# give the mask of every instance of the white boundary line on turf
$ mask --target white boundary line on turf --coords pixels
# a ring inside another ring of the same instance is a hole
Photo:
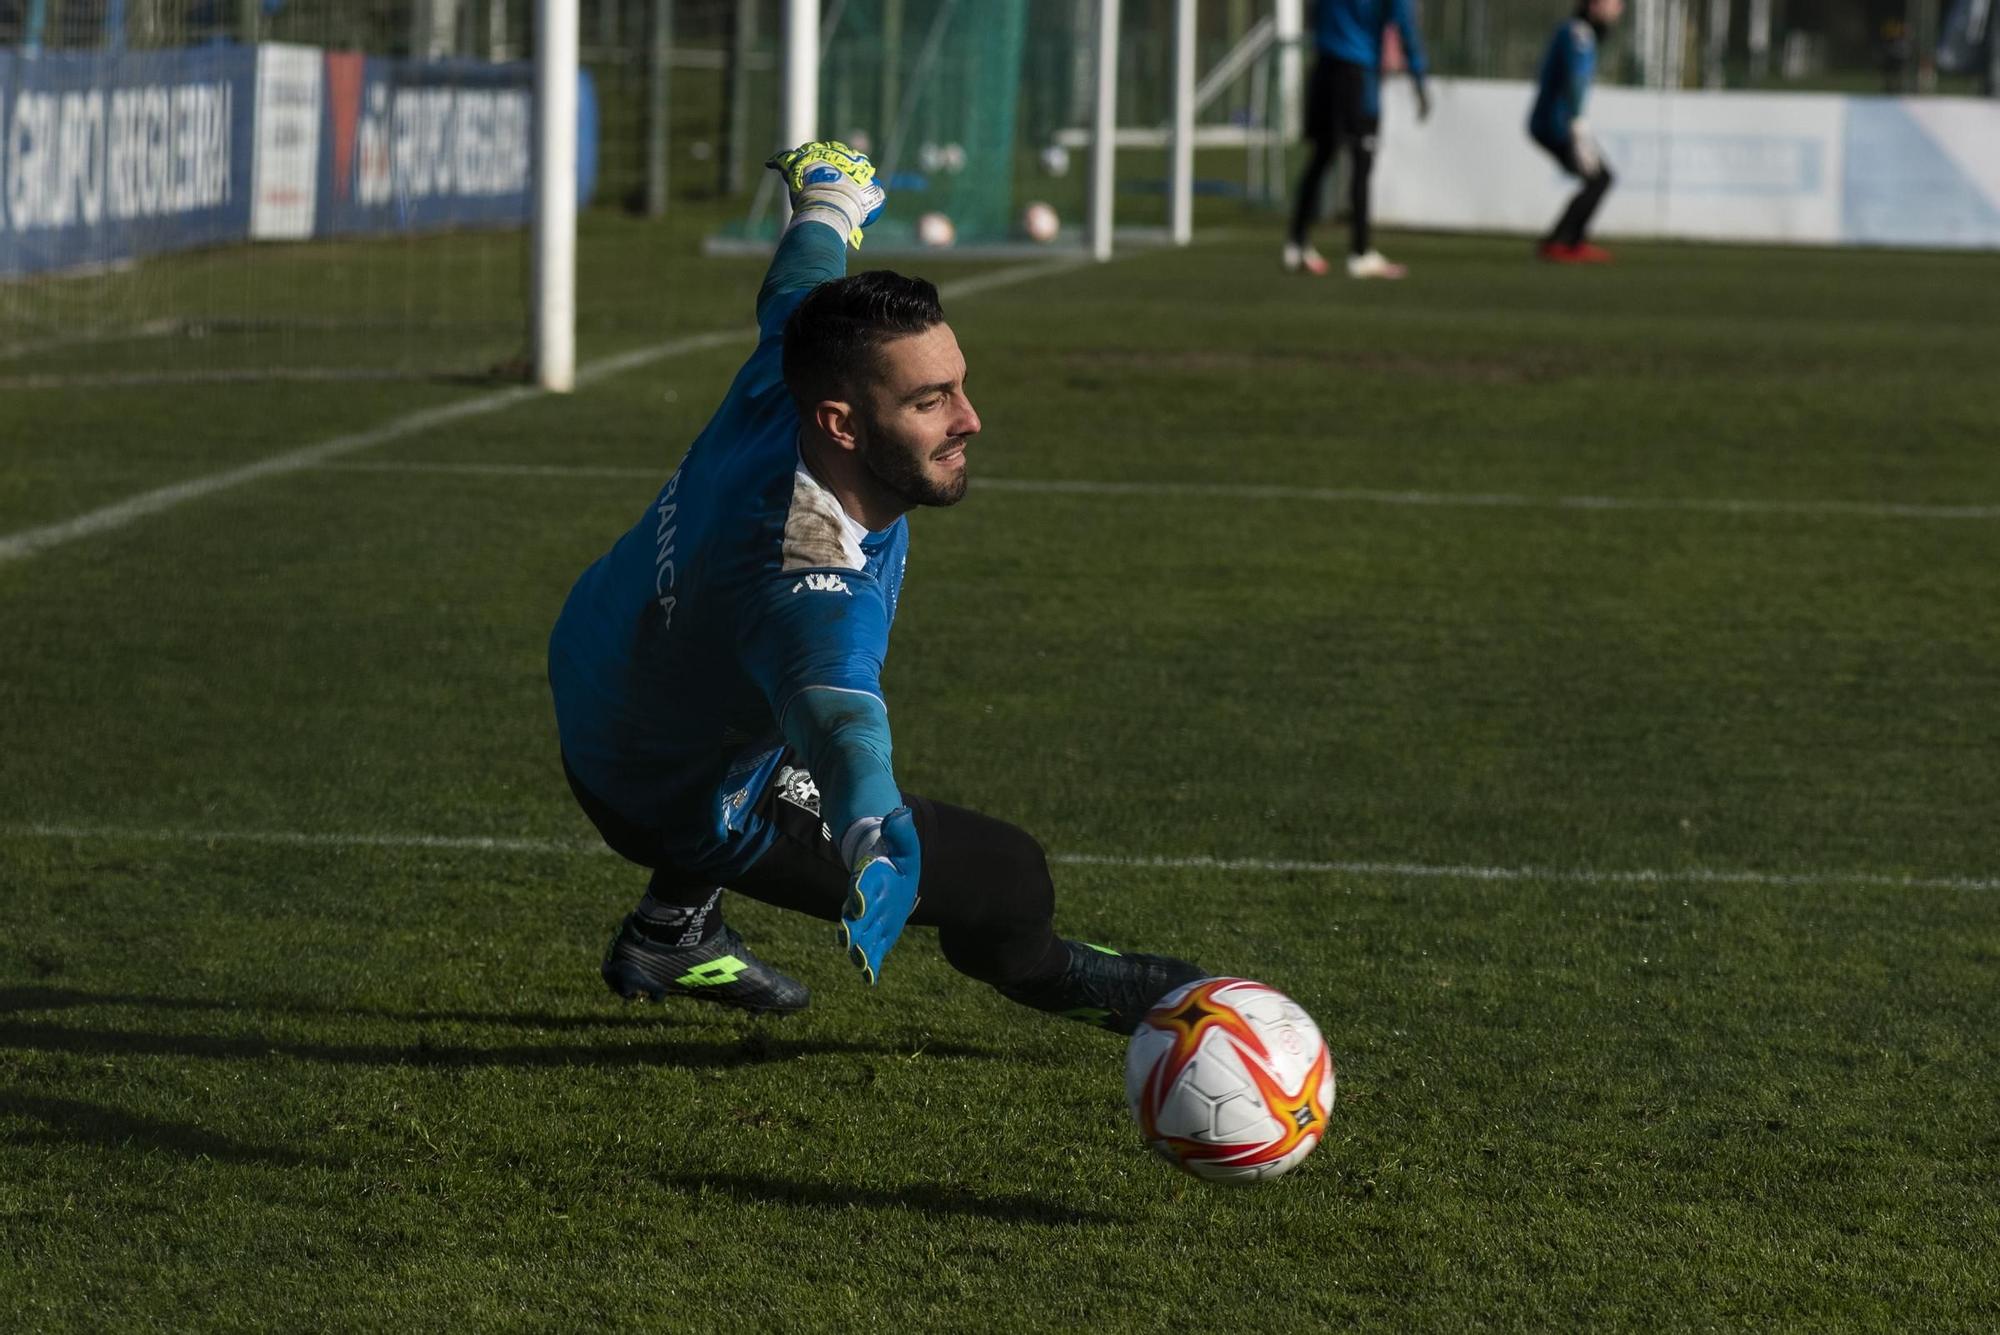
[[[1689,512],[1752,515],[1785,515],[1965,521],[2000,521],[2000,505],[1943,505],[1892,502],[1798,501],[1723,498],[1627,498],[1592,496],[1538,496],[1510,493],[1462,493],[1307,487],[1272,484],[1181,483],[976,478],[973,490],[1039,494],[1186,498],[1207,500],[1290,501],[1432,507],[1550,509],[1586,512]],[[659,479],[658,469],[614,466],[452,463],[413,461],[369,461],[324,465],[338,471],[449,474],[504,477]]]
[[[450,422],[501,411],[542,395],[538,389],[519,387],[401,416],[379,426],[276,454],[245,465],[144,492],[68,519],[0,536],[0,564],[29,557],[53,547],[126,526],[141,519],[257,480],[322,466],[334,460]],[[681,355],[753,340],[757,330],[745,327],[691,335],[593,361],[580,368],[575,379],[579,389],[627,371]],[[1037,261],[942,285],[941,294],[952,297],[974,294],[1078,268],[1087,261]]]
[[[1974,891],[2000,891],[2000,877],[1930,877],[1838,871],[1784,873],[1722,868],[1650,869],[1605,869],[1361,861],[1053,853],[1048,860],[1058,865],[1167,870],[1197,870],[1273,874],[1301,873],[1376,876],[1395,879],[1456,880],[1503,883],[1543,881],[1573,884],[1658,885],[1733,885],[1785,888],[1821,885]],[[155,842],[188,845],[227,843],[330,849],[381,849],[608,856],[608,848],[593,842],[479,836],[147,828],[41,823],[0,823],[0,837],[62,840]]]
[[[22,530],[0,537],[0,563],[28,558],[50,548],[129,525],[138,520],[253,481],[306,469],[431,427],[504,409],[538,394],[537,390],[517,388],[415,413],[391,421],[379,427],[292,450],[231,469],[149,491],[60,522]]]
[[[169,336],[181,329],[181,321],[169,318],[161,318],[134,325],[52,336],[0,345],[0,361],[12,361],[52,351],[94,344],[131,341]]]

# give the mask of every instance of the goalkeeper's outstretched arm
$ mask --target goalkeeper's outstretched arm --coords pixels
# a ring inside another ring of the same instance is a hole
[[[757,298],[759,324],[766,338],[778,331],[796,300],[784,301],[786,294],[800,294],[825,281],[845,276],[847,246],[860,247],[864,229],[880,216],[885,200],[883,189],[874,183],[874,169],[868,158],[835,141],[816,141],[774,156],[766,165],[780,173],[788,187],[793,214]]]
[[[848,247],[844,235],[796,215],[781,239],[758,294],[756,307],[761,336],[768,338],[780,333],[790,312],[814,286],[845,276]]]

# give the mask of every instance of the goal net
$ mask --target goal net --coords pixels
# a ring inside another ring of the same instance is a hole
[[[340,0],[34,0],[0,9],[0,384],[168,379],[354,378],[515,373],[528,349],[528,228],[533,200],[531,6],[526,0],[411,0],[400,4]]]
[[[820,19],[817,133],[842,140],[869,154],[896,208],[870,231],[877,251],[915,244],[918,220],[926,215],[947,219],[958,240],[977,243],[1005,239],[1012,227],[1017,121],[1030,0],[827,0]],[[784,99],[782,8],[764,20],[772,27],[759,31],[754,0],[738,15],[736,62],[770,71],[768,79],[744,85],[745,95],[775,107]],[[783,214],[774,177],[755,184],[746,217],[724,231],[725,241],[763,243],[775,237]]]
[[[1049,240],[1026,227],[1029,205],[1047,204],[1059,223],[1059,247],[1082,244],[1090,204],[1102,4],[1097,0],[824,0],[819,37],[817,133],[851,142],[872,155],[894,208],[869,234],[875,253],[948,242],[961,250],[1013,250]],[[1257,0],[1196,5],[1183,47],[1176,0],[1121,0],[1116,33],[1114,199],[1118,229],[1163,232],[1169,221],[1179,59],[1187,59],[1196,209],[1208,221],[1269,209],[1284,193],[1286,129],[1296,118],[1299,4]],[[743,83],[758,104],[776,107],[784,98],[783,7],[747,0],[740,10],[732,64],[763,76]],[[715,240],[714,250],[768,244],[777,234],[783,204],[773,180],[755,190],[742,217]],[[776,117],[754,127],[776,133]]]

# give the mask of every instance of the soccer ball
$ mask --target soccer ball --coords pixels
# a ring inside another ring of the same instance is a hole
[[[1128,1104],[1149,1146],[1183,1170],[1206,1180],[1237,1184],[1278,1177],[1296,1166],[1321,1139],[1335,1096],[1335,1074],[1329,1051],[1311,1017],[1286,995],[1259,982],[1217,976],[1200,980],[1169,993],[1146,1016],[1132,1038],[1125,1069]]]
[[[949,217],[940,212],[925,212],[916,219],[916,234],[920,243],[929,247],[949,247],[955,242],[955,228]]]
[[[1030,202],[1024,209],[1021,218],[1022,231],[1033,241],[1044,244],[1052,242],[1057,236],[1060,226],[1059,218],[1055,210],[1045,202]]]
[[[1042,168],[1049,176],[1062,177],[1066,175],[1070,166],[1070,155],[1068,149],[1059,144],[1052,144],[1044,147],[1039,156]]]

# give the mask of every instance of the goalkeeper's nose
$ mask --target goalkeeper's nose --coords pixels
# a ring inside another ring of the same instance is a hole
[[[947,428],[952,437],[962,439],[977,435],[981,429],[981,420],[965,394],[961,390],[956,396],[955,411],[952,419]]]

